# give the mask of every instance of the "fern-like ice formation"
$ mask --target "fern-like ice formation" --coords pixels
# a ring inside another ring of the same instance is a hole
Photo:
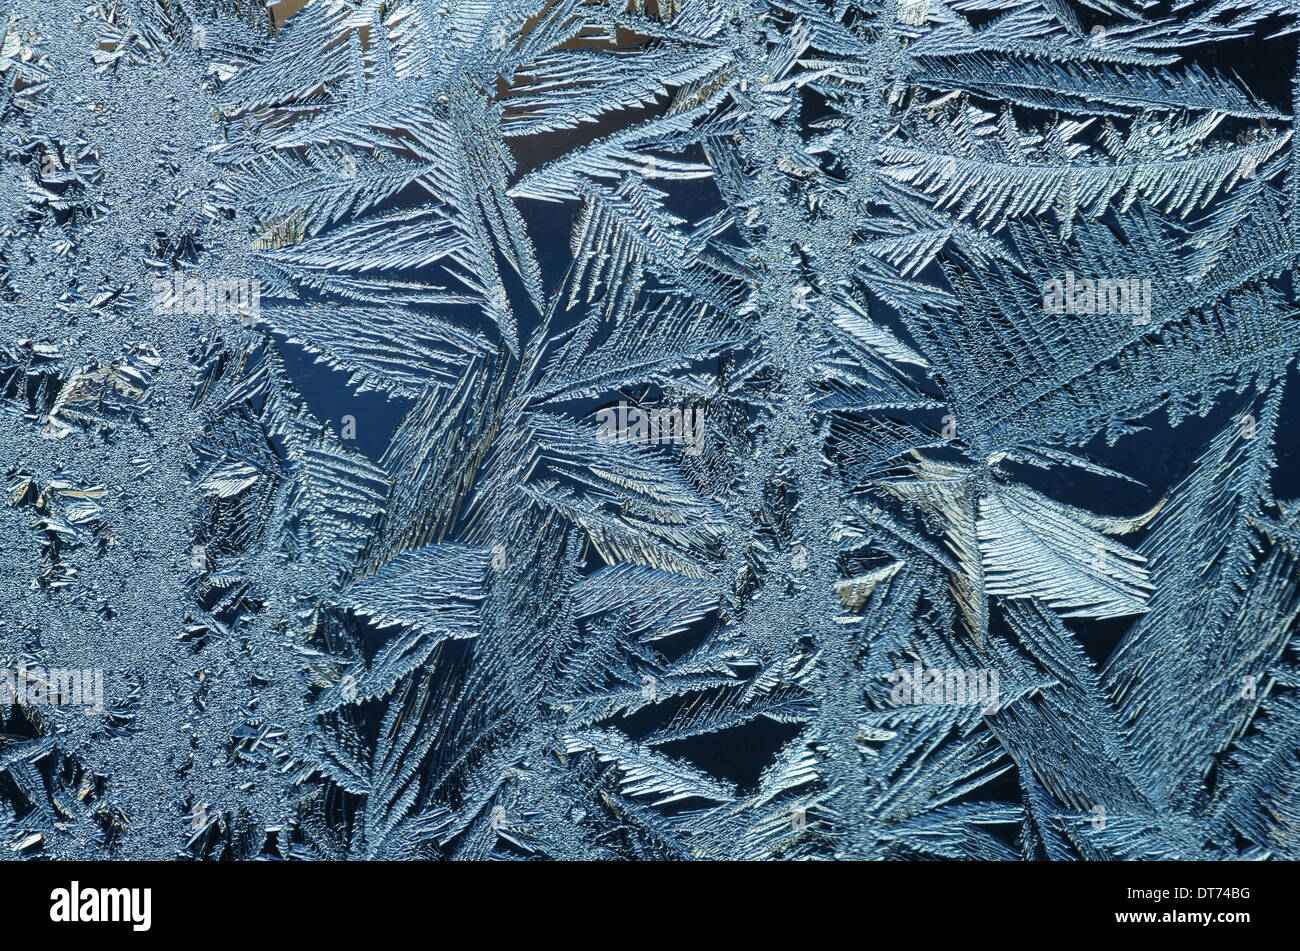
[[[1287,383],[1300,345],[1294,278],[1300,239],[1300,171],[1292,141],[1295,5],[1202,0],[319,0],[268,4],[179,0],[8,0],[0,26],[0,470],[0,854],[18,858],[921,859],[1300,858],[1299,499],[1291,498]]]

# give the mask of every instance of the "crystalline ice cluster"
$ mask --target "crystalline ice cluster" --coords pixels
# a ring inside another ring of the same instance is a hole
[[[272,3],[178,0],[7,0],[0,24],[0,849],[6,858],[925,859],[1300,858],[1300,670],[1296,663],[1300,527],[1289,378],[1300,340],[1293,272],[1300,252],[1300,176],[1291,142],[1298,10],[1289,0],[332,0]]]

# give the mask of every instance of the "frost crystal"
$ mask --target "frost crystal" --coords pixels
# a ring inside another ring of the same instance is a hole
[[[0,852],[53,858],[1300,858],[1300,669],[1295,665],[1300,499],[1290,499],[1285,390],[1300,340],[1294,289],[1300,185],[1290,140],[1297,12],[1288,2],[1073,0],[326,0],[270,4],[168,0],[9,0],[0,63]]]

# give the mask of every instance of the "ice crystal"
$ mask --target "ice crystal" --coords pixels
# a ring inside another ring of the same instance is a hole
[[[264,5],[182,0],[9,0],[0,51],[0,844],[9,856],[71,858],[1300,858],[1300,670],[1295,663],[1300,500],[1290,498],[1285,389],[1300,342],[1294,290],[1300,191],[1291,138],[1297,12],[1286,2],[1075,0],[314,0]]]

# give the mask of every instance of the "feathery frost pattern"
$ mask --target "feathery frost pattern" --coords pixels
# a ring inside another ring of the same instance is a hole
[[[0,26],[0,475],[0,854],[20,858],[964,859],[1300,858],[1300,513],[1293,444],[1300,180],[1291,128],[1300,96],[1295,5],[1207,0],[363,0],[200,4],[191,0],[8,0]]]

